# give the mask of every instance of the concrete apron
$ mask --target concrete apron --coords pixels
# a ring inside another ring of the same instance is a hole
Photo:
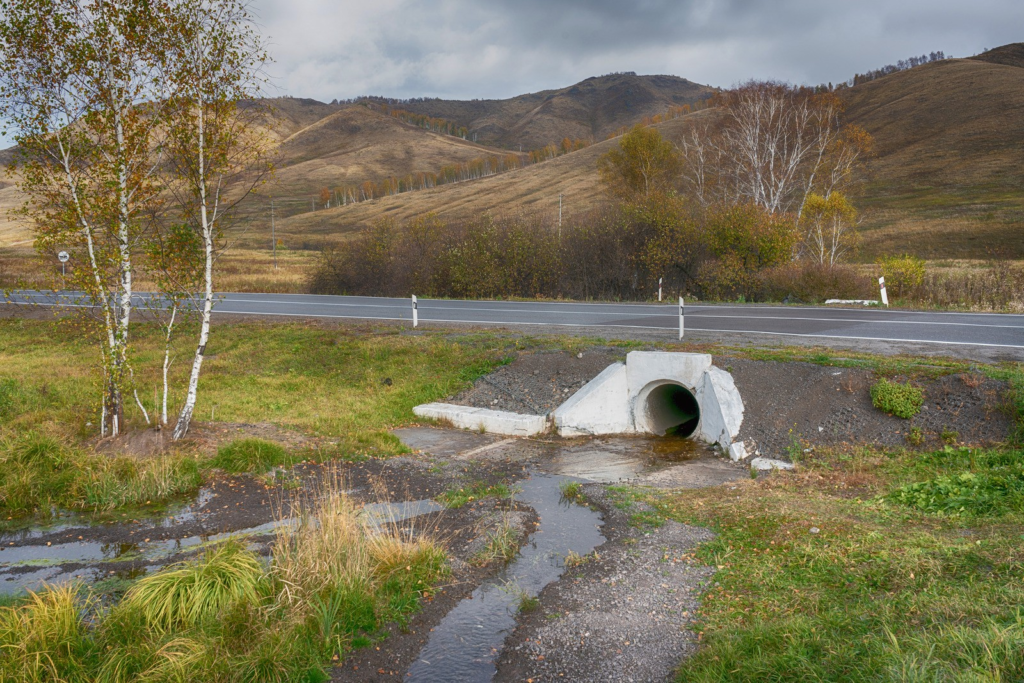
[[[735,461],[748,457],[743,443],[735,443],[743,419],[744,405],[730,373],[713,366],[709,354],[634,351],[629,353],[625,362],[612,364],[548,415],[529,415],[441,403],[433,403],[416,406],[412,411],[418,416],[449,423],[456,427],[512,436],[526,437],[552,430],[563,436],[588,436],[618,434],[648,434],[663,435],[669,430],[683,426],[692,430],[692,437],[718,445]]]

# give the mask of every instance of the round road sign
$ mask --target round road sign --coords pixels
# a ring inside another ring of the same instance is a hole
[[[61,263],[65,263],[69,261],[70,257],[69,253],[65,251],[60,251],[57,256],[58,259]]]

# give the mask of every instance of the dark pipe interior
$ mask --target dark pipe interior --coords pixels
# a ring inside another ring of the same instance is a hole
[[[647,408],[652,431],[659,435],[672,434],[683,437],[689,437],[694,433],[698,425],[700,417],[699,405],[693,394],[684,387],[673,384],[665,384],[652,389],[647,398]]]

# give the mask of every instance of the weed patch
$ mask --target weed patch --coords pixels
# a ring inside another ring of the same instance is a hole
[[[889,414],[905,419],[910,419],[920,411],[924,399],[922,390],[907,383],[896,382],[883,378],[871,387],[871,395],[873,406]]]

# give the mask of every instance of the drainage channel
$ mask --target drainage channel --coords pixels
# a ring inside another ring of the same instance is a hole
[[[514,627],[517,609],[523,597],[536,597],[545,586],[557,580],[565,570],[564,558],[571,551],[584,556],[606,540],[599,529],[603,523],[599,514],[591,509],[564,501],[560,489],[560,484],[579,480],[570,477],[532,472],[530,478],[518,483],[522,490],[518,498],[535,509],[540,519],[539,527],[512,562],[495,577],[485,582],[449,612],[431,634],[418,659],[411,667],[406,678],[416,683],[446,683],[450,681],[490,681],[496,673],[495,662],[506,638]]]
[[[230,539],[247,541],[276,534],[280,528],[297,524],[296,518],[286,518],[232,531],[194,535],[181,538],[139,543],[121,542],[74,541],[65,543],[26,545],[11,547],[0,546],[0,595],[12,595],[28,590],[38,590],[45,584],[53,585],[76,580],[96,581],[112,574],[124,578],[135,578],[160,569],[173,557]],[[374,503],[363,506],[363,513],[369,527],[376,531],[398,522],[441,510],[443,506],[432,500]],[[39,535],[41,530],[26,530],[20,537],[31,539]],[[135,562],[133,567],[109,570],[115,563]],[[43,530],[47,533],[53,532],[53,527]],[[184,518],[185,514],[179,513],[178,518]],[[167,526],[159,523],[156,528]]]

